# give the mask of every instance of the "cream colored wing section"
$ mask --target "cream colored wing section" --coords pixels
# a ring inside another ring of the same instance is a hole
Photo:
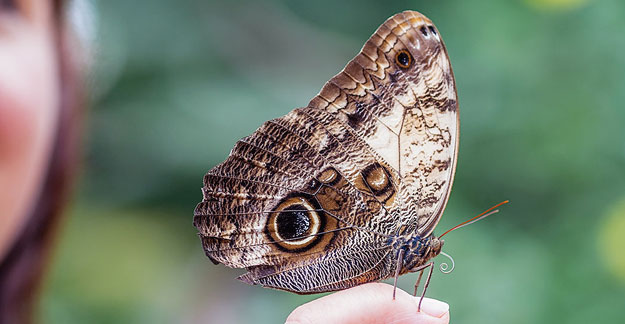
[[[418,12],[405,11],[390,18],[373,34],[356,57],[337,75],[327,83],[316,97],[311,100],[309,107],[325,110],[333,115],[346,129],[360,137],[381,165],[391,167],[389,171],[397,191],[391,206],[387,206],[388,213],[381,214],[379,218],[392,218],[395,222],[394,232],[429,235],[438,222],[448,199],[455,171],[459,131],[458,104],[454,77],[445,46],[437,29],[430,20]]]

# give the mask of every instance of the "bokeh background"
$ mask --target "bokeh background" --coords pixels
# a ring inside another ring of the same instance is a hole
[[[103,0],[84,3],[92,5],[96,29],[92,34],[93,71],[89,79],[91,105],[85,127],[85,159],[80,183],[59,239],[40,309],[40,317],[47,323],[281,323],[294,307],[319,296],[302,296],[244,285],[234,279],[243,271],[213,265],[205,258],[192,223],[193,208],[200,201],[202,174],[224,159],[236,140],[254,131],[262,122],[307,104],[321,86],[350,60],[379,25],[392,14],[408,9],[421,11],[435,22],[447,45],[457,80],[462,125],[458,168],[454,188],[438,233],[508,198],[511,202],[500,214],[446,236],[445,251],[455,257],[456,269],[450,276],[435,271],[428,295],[450,303],[453,323],[581,323],[620,322],[625,318],[625,68],[625,2],[618,0],[583,0],[307,1]],[[399,286],[410,291],[417,275],[402,276]]]

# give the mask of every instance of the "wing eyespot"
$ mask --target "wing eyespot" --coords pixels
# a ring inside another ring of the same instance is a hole
[[[359,180],[356,183],[356,187],[360,190],[376,197],[378,202],[388,206],[392,205],[395,197],[396,191],[394,183],[391,175],[387,168],[378,163],[373,163],[361,171]]]
[[[393,189],[393,185],[391,181],[391,177],[389,171],[378,163],[374,163],[362,171],[362,175],[365,182],[373,194],[377,196],[382,195],[386,192]]]
[[[408,68],[412,65],[413,61],[412,55],[406,50],[402,50],[398,51],[395,57],[395,61],[398,66],[403,69],[407,69]]]
[[[319,174],[318,178],[320,182],[326,185],[332,186],[336,184],[337,182],[341,180],[341,176],[339,174],[337,170],[332,167],[329,167],[323,171]]]
[[[318,233],[322,232],[325,225],[325,215],[321,212],[319,207],[314,205],[308,198],[301,196],[294,196],[284,200],[274,209],[269,218],[266,227],[266,232],[271,240],[282,250],[292,252],[300,252],[313,247],[319,242],[320,237]]]

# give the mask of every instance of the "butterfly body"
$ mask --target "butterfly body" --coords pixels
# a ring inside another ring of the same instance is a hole
[[[424,237],[416,236],[394,236],[389,239],[389,243],[393,249],[393,254],[396,260],[402,258],[401,262],[402,266],[399,272],[401,274],[412,272],[425,264],[440,253],[444,242],[433,236]]]
[[[442,241],[432,235],[448,200],[455,171],[459,130],[458,107],[455,82],[445,47],[437,30],[429,19],[417,12],[405,11],[388,19],[367,41],[360,52],[343,70],[329,81],[306,107],[296,109],[282,117],[266,122],[253,133],[237,142],[228,159],[208,172],[204,177],[203,198],[195,210],[194,224],[198,229],[206,255],[214,262],[249,270],[238,279],[249,283],[304,294],[338,290],[419,270],[442,249]]]

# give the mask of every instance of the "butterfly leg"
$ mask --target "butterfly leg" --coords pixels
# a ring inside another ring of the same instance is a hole
[[[423,272],[424,271],[423,269],[419,271],[419,275],[414,287],[414,291],[413,296],[416,297],[418,289],[418,287],[422,278]]]
[[[430,281],[432,275],[434,262],[430,262],[428,263],[423,265],[416,268],[412,271],[410,272],[415,272],[420,271],[420,273],[419,277],[415,286],[415,296],[416,294],[416,290],[424,270],[429,267],[429,272],[425,282],[424,288],[419,301],[418,308],[418,313],[420,310],[421,304],[424,297]]]
[[[396,294],[397,282],[403,263],[403,258],[404,250],[400,250],[398,256],[396,267],[395,275],[394,279],[393,294],[393,300],[395,300]]]

